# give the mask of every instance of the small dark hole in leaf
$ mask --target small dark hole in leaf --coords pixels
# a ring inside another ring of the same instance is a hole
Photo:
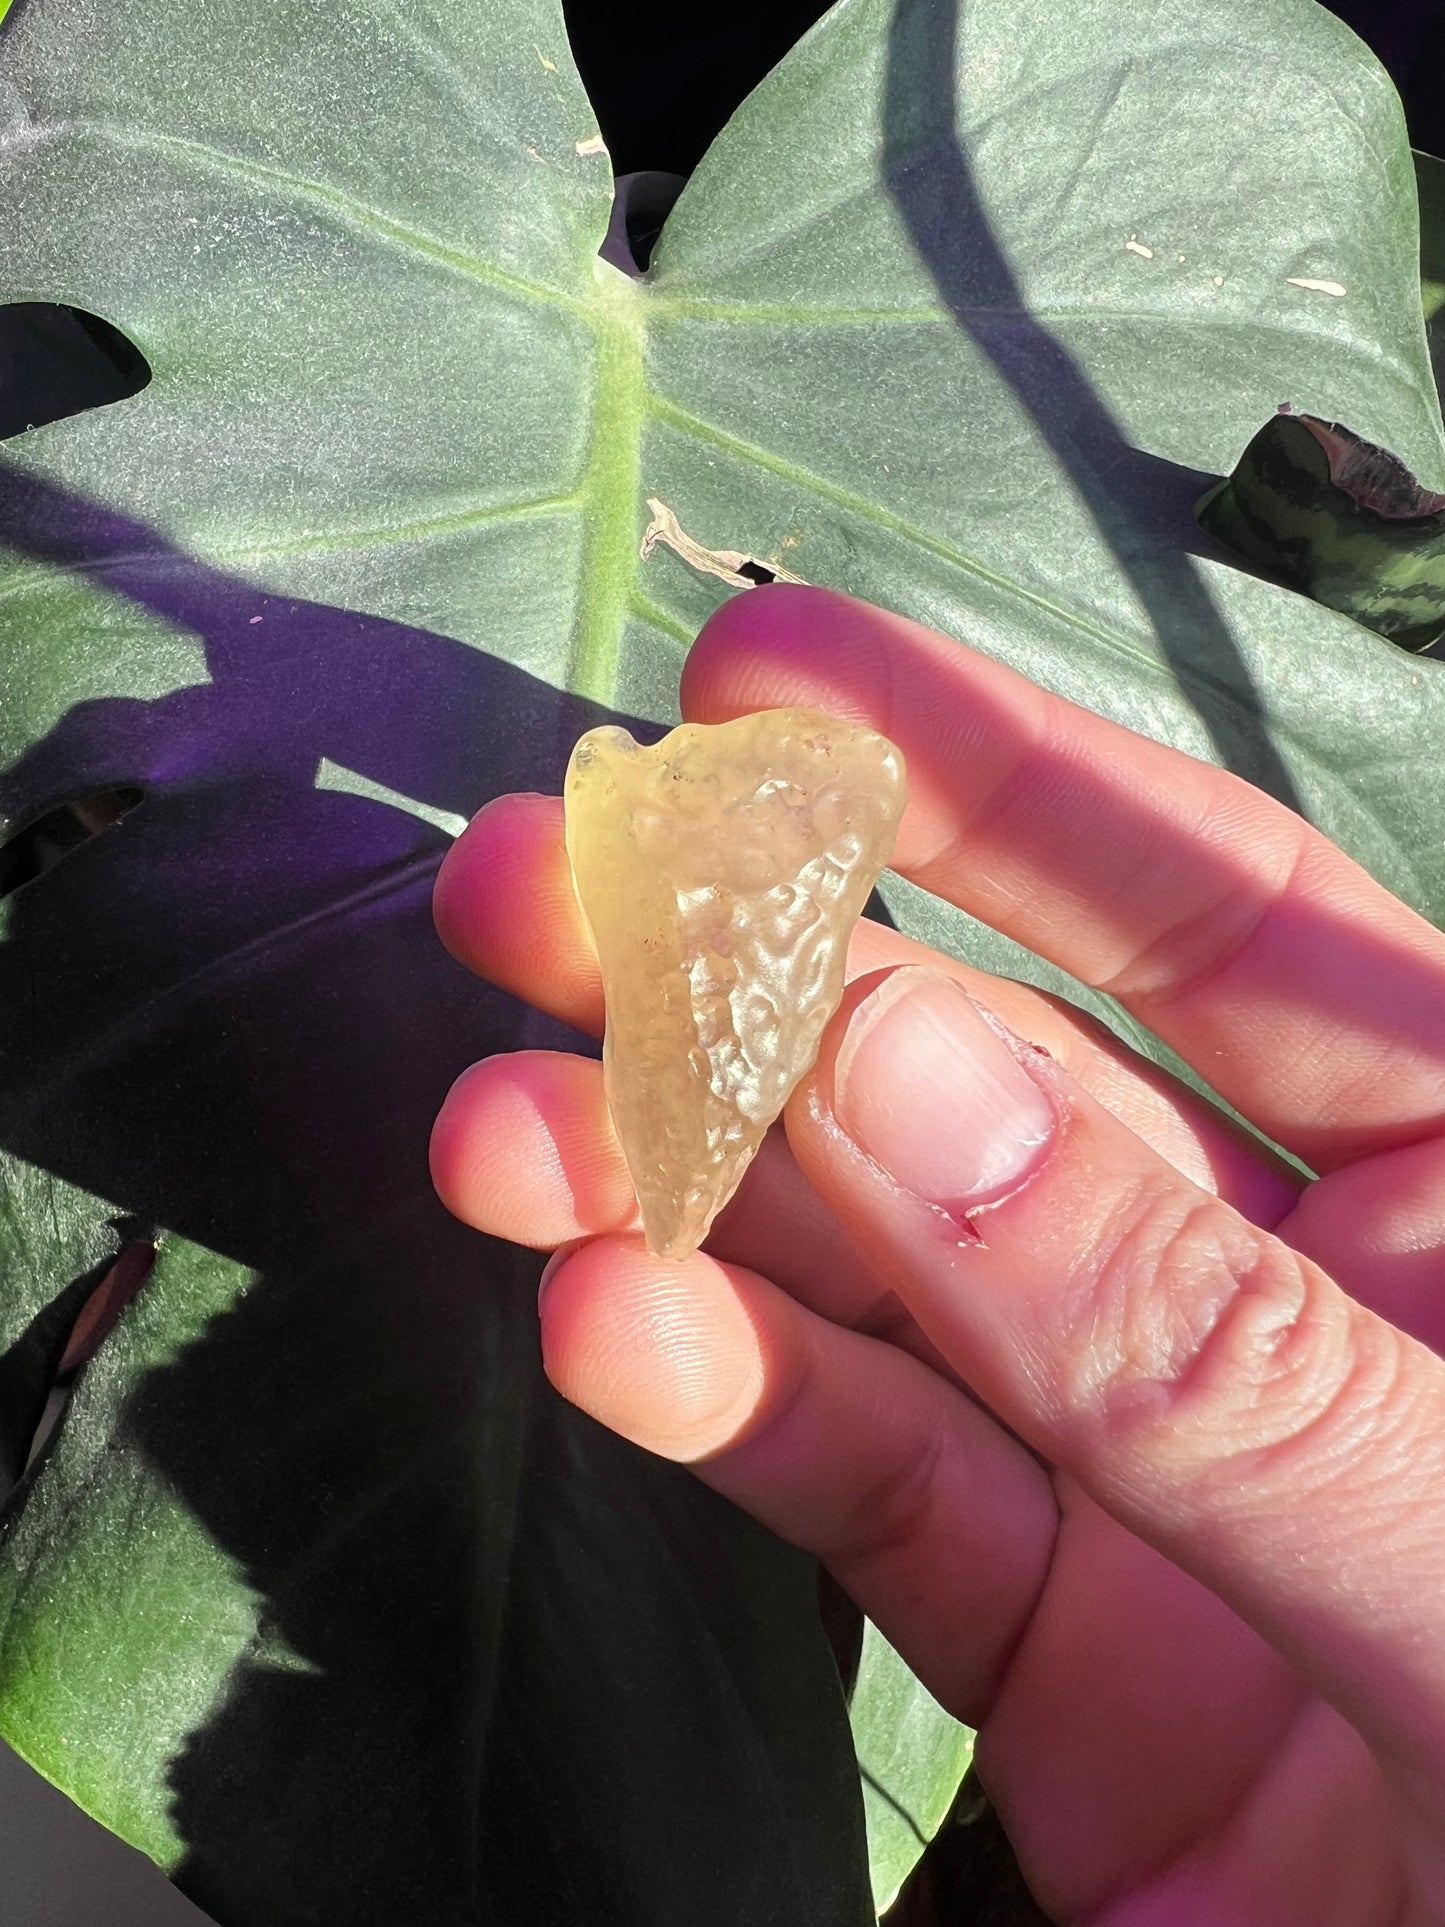
[[[80,844],[117,823],[143,801],[143,790],[132,785],[92,793],[62,805],[13,832],[0,847],[0,900],[37,878]]]
[[[748,559],[739,564],[737,572],[756,585],[772,584],[776,579],[775,575],[763,565],[753,560]]]
[[[0,304],[0,438],[16,435],[89,409],[129,398],[147,386],[151,378],[150,367],[141,351],[113,325],[89,311],[47,303]]]

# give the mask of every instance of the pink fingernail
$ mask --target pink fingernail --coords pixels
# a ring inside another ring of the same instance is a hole
[[[941,972],[909,967],[896,971],[857,1008],[835,1063],[835,1116],[851,1138],[907,1191],[959,1214],[991,1202],[1017,1186],[1046,1156],[1058,1123],[1054,1106],[965,992]]]

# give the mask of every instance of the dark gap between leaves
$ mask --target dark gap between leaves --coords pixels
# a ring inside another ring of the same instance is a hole
[[[90,409],[130,398],[147,387],[152,371],[144,355],[124,334],[101,316],[76,308],[49,303],[29,302],[0,305],[0,438],[14,436]]]
[[[662,0],[563,0],[563,12],[571,50],[618,175],[654,168],[689,175],[738,106],[826,9],[826,0],[738,0],[725,12],[664,5]]]
[[[0,901],[37,878],[81,844],[102,831],[112,827],[142,802],[144,792],[136,786],[122,786],[68,801],[12,833],[0,846]]]

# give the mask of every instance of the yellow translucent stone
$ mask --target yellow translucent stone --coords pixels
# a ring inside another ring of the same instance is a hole
[[[565,784],[566,833],[575,887],[598,952],[606,999],[605,1082],[610,1112],[638,1196],[647,1243],[658,1255],[684,1256],[702,1241],[797,1082],[814,1062],[822,1031],[841,998],[848,937],[893,846],[905,795],[904,762],[898,749],[872,730],[804,709],[784,708],[716,725],[681,725],[653,747],[640,746],[620,727],[587,732],[573,751]]]

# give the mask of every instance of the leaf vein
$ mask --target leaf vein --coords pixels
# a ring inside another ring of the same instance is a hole
[[[45,131],[53,137],[66,130],[88,133],[111,144],[136,151],[172,152],[216,173],[283,191],[295,199],[321,206],[359,230],[401,249],[419,254],[463,278],[527,300],[541,302],[586,315],[590,310],[585,299],[528,279],[439,240],[332,186],[258,162],[247,160],[203,142],[142,127],[80,121],[54,125]]]
[[[1157,674],[1167,674],[1154,657],[1122,634],[989,567],[952,542],[782,456],[776,455],[676,406],[650,391],[646,400],[650,415],[765,469],[906,540],[996,588],[1034,606],[1086,633]]]

